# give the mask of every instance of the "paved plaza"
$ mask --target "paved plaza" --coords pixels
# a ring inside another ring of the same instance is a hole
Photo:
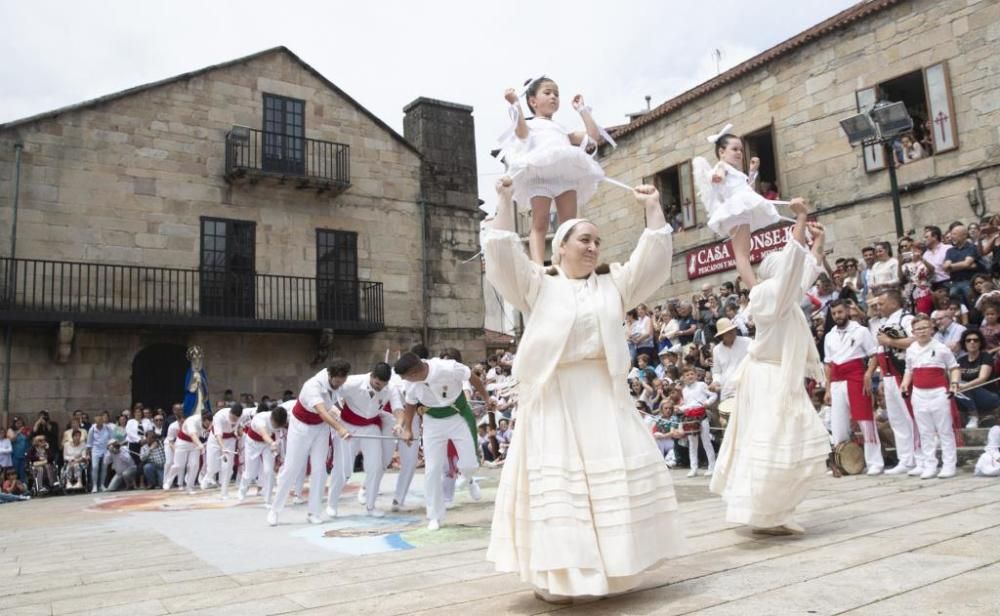
[[[801,538],[762,538],[725,523],[721,501],[708,493],[706,478],[685,479],[686,471],[674,470],[688,540],[685,554],[648,572],[641,590],[630,595],[567,607],[542,603],[513,575],[496,573],[484,559],[498,471],[482,469],[483,501],[473,504],[462,488],[441,532],[424,530],[419,473],[406,509],[378,521],[364,516],[356,498],[357,475],[342,498],[341,517],[322,525],[306,526],[304,505],[287,508],[278,527],[267,527],[261,499],[219,502],[214,491],[193,496],[152,491],[46,498],[0,507],[0,615],[85,614],[150,616],[162,614],[351,614],[692,614],[748,616],[761,614],[971,615],[1000,613],[1000,480],[974,478],[967,465],[955,480],[878,477],[823,478],[801,508],[800,521],[809,532]],[[396,476],[388,474],[382,489],[386,495]]]

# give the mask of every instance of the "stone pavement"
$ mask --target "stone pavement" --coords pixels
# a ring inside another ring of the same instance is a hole
[[[342,517],[320,526],[306,526],[304,506],[287,508],[278,527],[267,527],[260,499],[220,502],[213,491],[192,496],[158,491],[48,498],[0,506],[0,614],[128,614],[137,616],[167,614],[434,614],[691,614],[752,616],[757,614],[968,615],[1000,613],[1000,480],[973,478],[966,467],[957,479],[943,480],[879,477],[824,478],[801,507],[799,520],[809,531],[801,538],[759,538],[726,523],[721,501],[708,493],[706,478],[686,479],[683,471],[674,471],[687,535],[686,553],[649,571],[639,592],[576,606],[554,606],[535,600],[530,589],[511,574],[497,574],[484,559],[497,472],[483,468],[484,501],[472,504],[462,489],[442,531],[424,530],[419,473],[406,511],[375,521],[363,516],[350,485],[341,502]],[[390,473],[382,486],[385,495],[396,479]]]

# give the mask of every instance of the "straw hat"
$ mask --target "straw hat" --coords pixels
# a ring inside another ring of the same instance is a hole
[[[737,328],[736,324],[733,324],[731,320],[727,318],[719,318],[716,324],[717,332],[715,337],[718,338],[724,334]]]

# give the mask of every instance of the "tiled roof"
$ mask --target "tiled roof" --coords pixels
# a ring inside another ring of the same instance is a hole
[[[887,8],[901,3],[906,0],[865,0],[837,14],[703,83],[663,103],[631,122],[609,130],[616,139],[627,135],[701,97],[763,66],[829,34],[875,14]]]

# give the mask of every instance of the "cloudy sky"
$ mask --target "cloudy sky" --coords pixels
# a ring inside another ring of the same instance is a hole
[[[277,45],[285,45],[401,133],[403,106],[420,95],[468,104],[475,108],[480,184],[487,191],[502,168],[487,153],[508,122],[502,92],[544,72],[558,80],[565,102],[555,119],[572,128],[580,122],[567,102],[574,93],[583,93],[600,123],[609,126],[623,123],[627,112],[645,108],[644,96],[651,95],[653,106],[717,74],[714,50],[720,50],[722,71],[854,4],[856,0],[774,0],[738,1],[646,0],[502,1],[374,0],[347,2],[179,0],[156,2],[115,1],[0,2],[0,23],[5,25],[0,44],[0,123],[232,59]]]

